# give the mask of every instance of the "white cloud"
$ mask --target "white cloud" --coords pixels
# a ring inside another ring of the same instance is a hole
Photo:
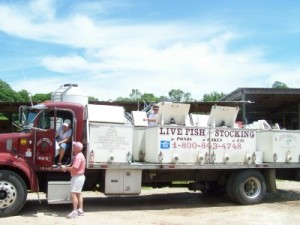
[[[79,56],[74,55],[74,56],[59,57],[53,56],[48,56],[42,59],[42,65],[49,69],[49,70],[61,73],[70,73],[84,71],[93,70],[92,65],[88,63],[85,59]]]
[[[56,11],[55,8],[55,3],[58,1],[54,0],[32,0],[29,5],[34,15],[34,16],[47,21],[48,20],[52,20],[55,16]]]
[[[23,89],[36,88],[37,82],[39,87],[44,87],[35,92],[48,92],[52,91],[64,83],[76,83],[91,96],[97,97],[101,100],[114,99],[120,96],[128,96],[132,89],[138,89],[142,92],[153,93],[158,96],[165,95],[172,89],[180,89],[186,92],[190,92],[195,99],[201,99],[204,94],[214,91],[228,93],[239,87],[250,87],[264,85],[270,86],[275,80],[287,81],[293,84],[299,81],[299,68],[293,70],[287,69],[282,65],[276,65],[265,61],[263,49],[255,46],[233,51],[228,49],[231,44],[243,37],[236,28],[234,29],[221,23],[189,24],[184,22],[132,23],[128,21],[98,20],[86,13],[91,11],[83,7],[84,11],[58,19],[54,3],[49,0],[32,1],[31,10],[26,12],[20,7],[11,7],[0,5],[0,30],[10,35],[42,42],[55,43],[70,47],[70,51],[59,55],[45,54],[41,61],[41,65],[53,74],[52,78],[41,76],[38,81],[33,80],[13,85],[17,89]],[[53,78],[59,72],[60,78]],[[36,20],[42,16],[43,20]]]

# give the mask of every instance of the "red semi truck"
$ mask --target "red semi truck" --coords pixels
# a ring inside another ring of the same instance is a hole
[[[123,106],[93,105],[88,104],[87,98],[79,89],[77,85],[70,84],[59,87],[52,95],[52,100],[37,105],[20,107],[20,125],[23,129],[18,133],[0,134],[0,217],[12,216],[18,213],[25,204],[28,192],[47,192],[48,203],[70,203],[69,184],[70,175],[53,166],[56,162],[55,132],[66,118],[72,121],[72,140],[84,143],[84,154],[87,160],[85,190],[98,190],[109,196],[139,195],[143,186],[158,187],[186,187],[190,190],[211,194],[225,193],[232,201],[242,204],[256,204],[262,202],[267,192],[276,193],[276,178],[292,180],[299,180],[300,174],[300,132],[275,129],[271,128],[265,121],[258,121],[250,125],[240,128],[235,121],[238,111],[238,107],[227,107],[213,106],[210,115],[197,115],[189,112],[189,104],[171,103],[160,103],[157,126],[148,127],[144,120],[146,112],[141,111],[125,112]],[[64,163],[70,163],[72,159],[72,149],[68,149],[64,157]]]

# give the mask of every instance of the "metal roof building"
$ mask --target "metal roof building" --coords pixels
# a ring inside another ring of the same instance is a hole
[[[238,88],[232,92],[222,98],[220,101],[225,102],[241,101],[241,110],[238,117],[245,123],[250,123],[254,121],[259,119],[263,119],[267,120],[271,124],[278,123],[282,128],[291,129],[300,129],[300,89],[286,88],[288,89],[262,88]]]

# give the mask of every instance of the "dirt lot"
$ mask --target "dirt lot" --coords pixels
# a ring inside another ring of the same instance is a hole
[[[43,194],[40,195],[41,199],[41,204],[37,199],[37,194],[29,194],[29,198],[23,210],[16,216],[8,218],[0,218],[1,224],[9,225],[12,224],[29,224],[33,225],[50,224],[87,224],[91,225],[95,224],[124,225],[128,224],[133,225],[149,224],[160,225],[176,225],[222,224],[265,225],[289,224],[290,225],[300,225],[300,182],[288,182],[278,181],[277,186],[279,190],[277,194],[267,194],[266,198],[262,204],[250,206],[243,206],[232,203],[224,197],[216,197],[206,196],[200,192],[190,192],[186,189],[171,189],[167,188],[159,189],[151,189],[143,190],[142,196],[116,198],[108,198],[98,193],[84,192],[85,208],[85,216],[74,219],[66,219],[66,215],[72,208],[70,204],[66,205],[48,205]]]

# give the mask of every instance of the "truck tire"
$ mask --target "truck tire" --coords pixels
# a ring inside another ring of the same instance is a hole
[[[233,185],[233,181],[238,173],[239,172],[233,172],[229,177],[227,180],[226,185],[226,191],[227,197],[228,197],[230,201],[236,202],[236,201],[233,195],[232,189]]]
[[[25,203],[27,198],[27,189],[25,183],[19,175],[13,172],[4,170],[0,170],[0,217],[6,217],[11,216],[16,214],[21,210]]]
[[[244,170],[236,175],[232,182],[232,194],[235,200],[239,203],[244,205],[248,205],[262,203],[260,202],[264,199],[266,192],[266,185],[265,180],[262,174],[259,172],[255,170]]]

